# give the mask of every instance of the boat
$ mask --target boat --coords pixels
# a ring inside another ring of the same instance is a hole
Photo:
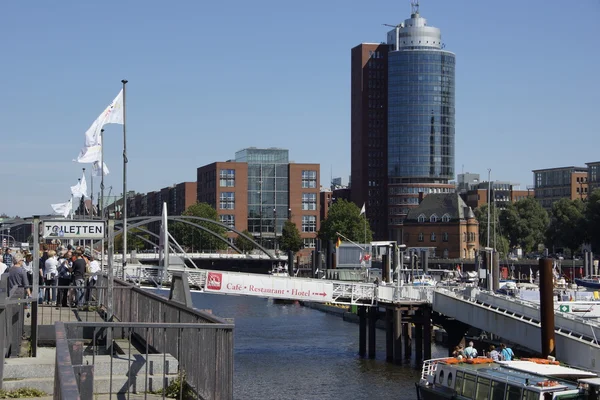
[[[280,262],[279,264],[273,266],[269,274],[273,276],[284,277],[289,277],[287,262],[283,267]]]
[[[580,286],[593,289],[600,289],[600,275],[592,275],[582,278],[575,278],[574,280],[578,287],[579,286]]]
[[[410,284],[408,285],[417,286],[436,286],[437,283],[430,274],[415,274]]]
[[[580,400],[597,399],[590,394],[599,393],[600,381],[595,373],[560,365],[557,361],[549,359],[534,359],[510,361],[494,361],[489,358],[482,357],[466,360],[460,360],[454,357],[428,360],[424,362],[420,380],[416,385],[418,400],[436,400],[440,399],[467,400],[483,399],[532,400],[561,399]]]

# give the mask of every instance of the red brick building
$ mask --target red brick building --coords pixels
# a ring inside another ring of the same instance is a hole
[[[411,209],[404,221],[403,230],[404,244],[409,248],[433,248],[435,253],[429,255],[433,257],[450,258],[475,259],[475,253],[479,248],[479,225],[472,210],[457,193],[442,193],[440,194],[429,194],[422,200],[418,207]]]

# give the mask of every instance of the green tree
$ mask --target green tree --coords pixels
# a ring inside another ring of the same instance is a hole
[[[132,229],[128,229],[127,241],[127,245],[128,251],[135,250],[140,250],[149,247],[148,243],[139,237],[142,237],[148,240],[150,235],[137,228]],[[122,252],[123,248],[123,237],[122,233],[115,236],[115,240],[114,244],[116,252]],[[141,227],[142,229],[146,229],[145,227]]]
[[[587,208],[585,213],[587,222],[586,226],[587,236],[592,246],[592,250],[596,252],[600,252],[600,189],[597,189],[588,195],[587,204]]]
[[[322,223],[318,235],[320,239],[324,241],[331,240],[337,240],[338,236],[337,231],[354,242],[361,243],[365,242],[365,226],[366,228],[366,241],[371,243],[373,235],[367,220],[365,214],[360,215],[360,208],[354,204],[343,199],[338,199],[329,209],[327,217]]]
[[[239,235],[234,239],[234,243],[236,247],[242,251],[242,252],[247,253],[254,249],[255,246],[254,243],[244,237],[240,235]],[[251,238],[252,238],[252,236],[248,230],[246,230],[242,231],[242,233],[247,236]]]
[[[280,248],[283,251],[288,251],[297,252],[302,248],[303,242],[296,224],[289,220],[286,220],[282,228],[282,234],[279,240]]]
[[[182,222],[174,224],[173,229],[174,235],[182,246],[202,250],[222,250],[227,248],[227,244],[213,235],[203,230]],[[219,221],[217,211],[207,203],[196,203],[187,208],[181,216],[190,216],[199,217],[218,222]],[[204,227],[221,237],[226,238],[227,229],[211,222],[190,219],[189,221],[196,224]]]
[[[573,257],[576,251],[586,239],[585,218],[586,204],[579,199],[573,200],[563,198],[553,204],[550,216],[550,224],[546,233],[546,243],[547,247],[557,246],[564,246],[571,250],[571,256]]]
[[[509,241],[501,224],[501,220],[500,216],[502,212],[493,202],[490,206],[490,217],[491,221],[490,230],[490,247],[494,247],[500,253],[506,256],[510,249]],[[479,242],[482,247],[487,247],[487,231],[488,221],[487,217],[488,207],[487,203],[475,209],[474,213],[479,223]]]
[[[545,236],[549,223],[549,215],[536,199],[529,197],[510,205],[502,212],[500,218],[502,227],[506,233],[511,247],[520,246],[525,253],[529,253],[540,244],[544,243]]]

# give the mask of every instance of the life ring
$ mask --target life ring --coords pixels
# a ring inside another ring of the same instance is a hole
[[[544,387],[552,387],[560,385],[558,384],[560,383],[556,381],[546,380],[537,383],[537,386]]]
[[[494,360],[490,358],[480,357],[478,358],[474,358],[468,359],[465,361],[469,364],[478,364],[493,363],[494,361]]]

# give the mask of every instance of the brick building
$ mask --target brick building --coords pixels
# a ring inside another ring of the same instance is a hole
[[[299,230],[304,243],[305,252],[314,249],[316,236],[320,226],[319,212],[320,208],[319,182],[320,168],[319,164],[302,164],[289,162],[288,150],[272,148],[266,149],[249,148],[237,152],[234,161],[216,162],[197,168],[197,198],[199,202],[205,202],[216,208],[221,222],[231,226],[240,231],[247,229],[257,242],[270,249],[277,249],[284,222],[289,218],[295,223]],[[232,231],[230,237],[236,236]]]
[[[428,194],[417,207],[410,210],[405,220],[403,229],[404,241],[408,249],[427,248],[434,248],[434,254],[430,254],[431,257],[452,258],[475,259],[475,253],[479,248],[479,225],[472,210],[457,193],[442,193],[440,194]]]

